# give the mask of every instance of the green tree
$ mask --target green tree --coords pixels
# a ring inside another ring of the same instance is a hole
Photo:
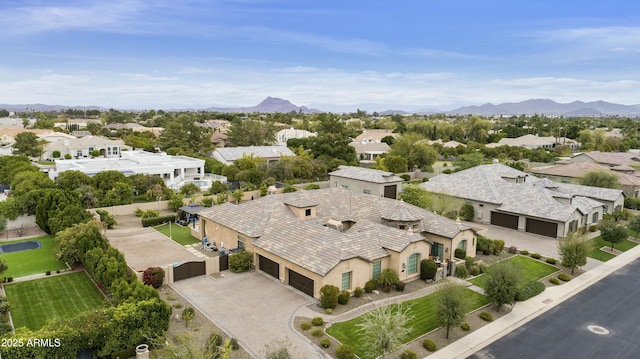
[[[452,283],[447,283],[444,287],[437,292],[436,303],[436,313],[439,324],[446,328],[446,339],[449,339],[449,332],[451,327],[460,325],[463,321],[466,313],[469,309],[469,304],[465,295],[465,287],[461,285]]]
[[[635,233],[634,237],[638,238],[638,234],[640,231],[640,215],[633,215],[629,221],[628,226],[629,230]]]
[[[395,173],[400,173],[407,172],[408,167],[408,163],[407,159],[400,156],[394,156],[391,155],[381,158],[382,163],[384,167],[379,169]]]
[[[174,211],[178,211],[178,209],[184,206],[184,195],[179,193],[174,193],[171,197],[168,204],[170,208]]]
[[[480,165],[484,164],[484,155],[481,153],[468,153],[470,154],[465,154],[458,156],[454,162],[454,164],[456,167],[456,171],[460,171]]]
[[[11,186],[13,196],[21,196],[29,192],[34,190],[51,188],[55,187],[55,183],[50,179],[46,173],[42,172],[27,171],[23,171],[15,174],[10,184]]]
[[[99,205],[103,207],[129,204],[133,203],[133,189],[131,185],[125,181],[126,182],[115,182],[111,188],[107,190],[99,201]]]
[[[558,247],[558,251],[561,257],[562,265],[571,268],[571,274],[573,275],[576,268],[586,265],[587,261],[587,258],[593,249],[593,245],[591,241],[581,236],[577,236],[571,233],[570,235],[559,240]]]
[[[190,183],[185,185],[180,189],[180,193],[184,195],[189,198],[200,191],[200,189],[197,185],[193,183]]]
[[[36,218],[36,222],[41,229],[50,234],[54,233],[50,227],[49,219],[56,217],[66,208],[74,206],[77,207],[82,208],[82,204],[79,196],[74,192],[57,189],[49,189],[42,192],[42,197],[38,200],[35,213]],[[57,225],[55,229],[59,228]]]
[[[434,164],[437,158],[437,152],[433,147],[428,145],[424,143],[416,143],[411,146],[409,151],[408,162],[409,169],[417,168],[424,169],[429,167]]]
[[[619,187],[619,184],[617,175],[611,172],[602,170],[595,170],[587,173],[578,180],[581,185],[596,187],[607,188],[612,188],[614,189]]]
[[[232,192],[232,197],[233,197],[236,204],[239,204],[242,199],[244,192],[240,189],[236,189],[236,190]]]
[[[22,155],[30,157],[39,157],[43,154],[44,145],[42,141],[37,137],[37,135],[31,132],[20,132],[15,137],[15,142],[13,145],[15,155],[16,154]]]
[[[246,119],[244,120],[237,120],[233,122],[231,127],[227,134],[229,137],[229,142],[235,146],[258,146],[269,145],[275,142],[275,136],[276,130],[272,123]]]
[[[601,237],[604,241],[611,243],[611,250],[613,250],[615,244],[623,242],[628,236],[628,231],[623,225],[619,225],[612,221],[604,220],[599,226]]]
[[[460,218],[463,220],[468,221],[472,221],[475,217],[475,212],[474,208],[470,203],[466,202],[462,206],[460,210]]]
[[[211,183],[211,187],[209,191],[209,193],[213,194],[217,194],[225,192],[229,191],[228,190],[228,186],[225,184],[219,181],[215,181]]]
[[[109,170],[103,171],[97,173],[93,178],[95,182],[95,187],[103,193],[105,193],[113,188],[113,185],[118,182],[127,183],[127,179],[125,175],[119,171],[113,170]]]
[[[433,196],[425,189],[419,186],[414,184],[409,185],[404,187],[400,195],[401,200],[421,208],[431,208],[433,205]]]
[[[92,219],[94,217],[80,205],[69,205],[51,215],[48,220],[48,225],[50,233],[54,234],[78,223],[84,223]]]
[[[400,304],[396,306],[386,306],[375,309],[363,315],[361,322],[357,324],[360,336],[364,338],[364,350],[367,358],[376,358],[380,356],[386,358],[387,354],[393,351],[403,344],[410,331],[408,324],[414,317],[411,313],[411,307]]]
[[[515,302],[516,294],[517,296],[520,274],[520,268],[509,262],[503,261],[494,264],[487,269],[487,278],[485,286],[485,294],[489,300],[496,304],[499,311],[504,304],[510,304]]]
[[[86,253],[95,248],[107,249],[108,244],[106,239],[102,234],[100,224],[94,221],[84,223],[80,223],[57,233],[55,238],[56,246],[55,252],[57,259],[71,264],[80,263],[84,263]]]
[[[55,182],[58,188],[65,190],[75,190],[83,186],[94,186],[95,184],[94,178],[91,177],[80,171],[72,170],[68,170],[60,173],[56,179]]]

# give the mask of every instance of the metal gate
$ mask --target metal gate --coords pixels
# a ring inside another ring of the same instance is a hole
[[[206,266],[204,261],[200,262],[186,262],[178,266],[173,267],[173,277],[174,281],[177,281],[189,278],[206,274]]]

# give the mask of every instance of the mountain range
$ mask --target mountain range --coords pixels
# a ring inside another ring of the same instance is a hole
[[[640,104],[634,105],[625,105],[601,101],[586,102],[576,101],[569,103],[560,103],[547,99],[531,99],[525,101],[513,103],[504,103],[495,105],[490,103],[477,106],[468,106],[446,111],[431,109],[408,111],[399,109],[378,112],[381,115],[402,114],[410,114],[414,113],[425,114],[441,113],[450,114],[459,114],[463,115],[472,114],[487,116],[535,115],[536,114],[550,116],[587,116],[591,117],[610,116],[625,116],[636,117],[640,116]],[[200,110],[229,113],[236,112],[251,113],[255,112],[268,113],[279,113],[301,112],[307,114],[325,112],[321,110],[304,106],[298,106],[287,100],[272,97],[268,97],[255,106],[245,107],[210,107],[203,109],[184,109],[185,111],[192,110]],[[12,112],[35,111],[42,111],[63,110],[71,108],[80,109],[95,109],[103,111],[108,109],[97,106],[71,106],[36,104],[4,105],[0,103],[0,109],[5,109]],[[359,107],[354,106],[353,110],[343,112],[353,112]]]

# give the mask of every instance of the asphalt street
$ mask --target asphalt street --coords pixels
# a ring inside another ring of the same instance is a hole
[[[571,359],[635,359],[640,358],[640,284],[640,259],[636,259],[588,288],[469,357],[473,359],[509,359],[513,358],[526,359],[554,359],[558,358]]]

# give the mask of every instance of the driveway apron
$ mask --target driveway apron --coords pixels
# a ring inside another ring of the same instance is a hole
[[[223,277],[200,276],[172,283],[172,287],[182,295],[194,306],[230,336],[235,337],[252,356],[258,358],[264,356],[265,345],[272,344],[276,341],[284,341],[292,350],[296,357],[305,358],[325,358],[324,353],[295,330],[292,325],[293,315],[300,307],[313,303],[313,299],[259,272],[252,272],[236,274],[226,271]]]

